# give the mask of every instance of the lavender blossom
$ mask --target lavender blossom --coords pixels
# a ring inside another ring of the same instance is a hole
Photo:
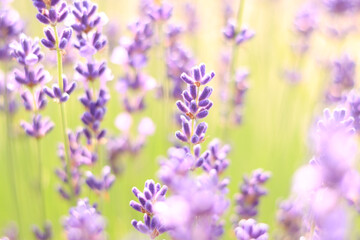
[[[140,221],[134,220],[131,222],[135,229],[139,230],[138,231],[148,235],[153,239],[167,230],[160,221],[160,220],[154,211],[154,205],[159,202],[165,201],[165,195],[167,191],[167,186],[165,185],[161,187],[160,183],[156,184],[153,180],[147,180],[145,183],[144,191],[142,192],[135,187],[133,187],[132,191],[139,201],[139,203],[134,201],[130,201],[130,206],[136,210],[144,214],[144,223]]]
[[[355,4],[354,0],[323,0],[323,3],[330,13],[336,14],[340,14],[338,15],[349,13],[353,11],[355,6]]]
[[[41,115],[35,115],[33,118],[32,124],[24,121],[21,122],[21,126],[28,135],[35,138],[39,139],[43,137],[47,134],[53,129],[54,125],[49,118],[46,118],[42,119]]]
[[[71,82],[69,85],[66,77],[63,77],[63,87],[62,91],[58,85],[59,84],[53,84],[52,89],[48,88],[49,87],[44,87],[43,92],[51,98],[59,102],[66,102],[69,98],[70,94],[74,91],[76,87],[76,83],[75,82]]]
[[[284,236],[288,236],[288,238],[293,238],[293,237],[297,239],[301,237],[303,225],[303,212],[300,206],[296,202],[288,200],[289,201],[282,201],[279,205],[278,211],[277,214],[277,220],[280,225],[281,226],[284,233],[283,234]]]
[[[75,17],[77,21],[76,23],[72,24],[72,28],[79,34],[84,33],[88,33],[101,24],[102,20],[103,20],[101,16],[97,12],[97,10],[98,6],[90,1],[86,0],[76,0],[74,3],[74,7],[72,10],[72,12]]]
[[[209,172],[213,169],[215,169],[218,175],[219,175],[224,172],[227,168],[229,164],[229,159],[228,161],[227,156],[230,150],[230,146],[228,145],[221,146],[220,144],[220,140],[218,139],[213,139],[209,144],[208,148],[209,156],[205,158],[205,161],[203,165],[203,169],[208,172]]]
[[[32,66],[41,61],[44,56],[43,53],[40,52],[40,48],[38,44],[38,39],[34,39],[34,40],[28,37],[24,34],[20,34],[20,42],[15,42],[10,45],[10,47],[12,50],[11,54],[17,61],[19,63],[24,66]]]
[[[87,90],[85,96],[81,97],[80,100],[83,105],[86,109],[86,112],[82,115],[81,120],[85,124],[84,133],[87,139],[88,144],[91,145],[94,137],[98,141],[105,137],[106,133],[106,129],[100,129],[100,124],[103,119],[106,112],[106,108],[105,106],[109,98],[108,94],[105,90],[101,89],[99,92],[97,100],[94,100],[90,90]]]
[[[33,4],[38,10],[36,17],[41,23],[48,25],[56,26],[58,22],[59,23],[65,20],[69,12],[69,10],[65,1],[55,0],[33,0]]]
[[[70,41],[72,34],[72,29],[70,28],[65,28],[62,32],[58,41],[58,45],[56,47],[56,37],[53,29],[49,27],[47,27],[44,29],[44,33],[46,38],[41,39],[41,42],[43,45],[51,50],[60,49],[65,49],[67,45]]]
[[[0,96],[6,97],[5,96],[6,93],[8,103],[6,107],[5,102],[1,103],[0,104],[0,111],[8,112],[8,113],[13,115],[17,112],[18,108],[18,103],[16,97],[16,93],[19,89],[18,90],[19,87],[14,79],[13,74],[4,74],[4,73],[0,71]],[[6,82],[6,87],[5,85]]]
[[[39,110],[41,110],[45,108],[47,104],[47,102],[45,98],[44,93],[41,89],[36,89],[34,95],[27,90],[22,93],[21,96],[23,103],[24,106],[27,111],[35,112]]]
[[[105,166],[102,171],[102,175],[100,179],[97,179],[90,171],[86,172],[86,182],[89,187],[94,190],[101,191],[108,191],[111,187],[115,181],[115,176],[111,174],[111,169],[109,166]]]
[[[255,34],[255,32],[254,31],[247,28],[248,27],[244,27],[239,31],[237,31],[236,26],[234,22],[230,20],[227,24],[223,31],[223,33],[226,39],[233,40],[234,40],[237,45],[239,45],[253,38]]]
[[[220,218],[230,204],[223,194],[227,192],[227,182],[220,181],[217,176],[216,171],[212,170],[209,174],[202,175],[196,178],[189,177],[181,179],[182,181],[174,191],[174,195],[167,199],[166,201],[155,204],[155,211],[161,220],[162,218],[166,227],[169,228],[169,234],[175,239],[185,239],[183,240],[198,239],[202,240],[209,239],[218,239],[223,233],[223,223]]]
[[[19,36],[23,29],[23,24],[17,11],[7,7],[5,7],[0,10],[0,38],[3,40],[0,46],[0,60],[3,61],[9,60],[11,56],[10,53],[11,50],[10,47],[11,42]]]
[[[246,176],[242,179],[244,181],[240,187],[240,194],[235,195],[236,207],[236,214],[241,218],[249,219],[256,216],[258,212],[257,208],[261,197],[267,194],[267,190],[263,188],[262,184],[266,183],[270,176],[270,172],[264,172],[261,168],[253,171],[251,178]]]
[[[314,6],[308,5],[304,5],[304,6],[300,8],[295,17],[294,22],[294,27],[297,33],[307,38],[311,35],[316,28],[317,26],[317,15],[315,11],[314,10]]]
[[[88,199],[81,199],[77,202],[77,206],[70,209],[69,216],[65,219],[64,223],[64,227],[68,239],[71,240],[89,239],[94,240],[103,240],[107,238],[104,232],[105,226],[105,221],[104,219],[97,210],[95,206],[90,206]]]
[[[44,231],[41,231],[38,227],[34,226],[33,228],[33,232],[37,240],[50,240],[52,237],[52,229],[51,224],[47,222],[47,223],[44,224]]]
[[[235,232],[237,239],[242,240],[266,240],[268,239],[268,235],[267,230],[268,232],[268,227],[267,225],[262,223],[258,223],[253,219],[243,219],[239,221],[238,227],[235,228]]]
[[[149,10],[148,14],[150,18],[154,21],[165,21],[169,19],[171,17],[173,8],[170,4],[169,4],[164,3],[159,6],[155,4],[153,4]]]

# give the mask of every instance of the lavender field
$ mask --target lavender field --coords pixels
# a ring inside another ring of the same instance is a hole
[[[132,0],[0,0],[0,240],[52,239],[85,240],[123,239],[128,240],[158,239],[191,240],[239,239],[244,240],[335,240],[360,239],[360,164],[359,160],[360,100],[358,65],[360,44],[360,0]]]

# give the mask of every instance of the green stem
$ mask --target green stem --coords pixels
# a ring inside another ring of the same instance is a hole
[[[6,149],[7,149],[7,163],[8,168],[9,180],[11,185],[11,189],[15,206],[15,210],[18,224],[19,224],[19,237],[20,239],[21,228],[22,230],[21,217],[19,207],[20,207],[18,195],[18,190],[16,182],[15,159],[14,160],[13,156],[12,135],[13,137],[11,122],[13,122],[12,116],[10,112],[9,111],[9,106],[7,88],[7,78],[5,74],[4,80],[4,84],[5,88],[4,93],[5,115],[6,126],[7,138],[7,142],[6,140],[7,145]]]
[[[42,212],[42,216],[43,224],[45,224],[46,220],[46,203],[45,192],[43,186],[43,167],[41,151],[41,141],[40,139],[36,139],[37,145],[38,162],[39,166],[38,165],[39,171],[39,189],[42,207],[43,211]]]
[[[74,195],[73,192],[73,188],[71,182],[70,164],[69,149],[69,144],[67,135],[66,130],[67,128],[64,103],[60,102],[59,103],[60,112],[61,118],[62,131],[64,143],[65,160],[66,164],[66,172],[68,179],[70,195],[70,199],[73,200]],[[59,43],[59,39],[57,30],[56,26],[53,26],[54,31],[55,35],[55,43],[57,54],[57,64],[58,78],[58,82],[60,89],[63,89],[63,83],[62,79],[63,71],[62,60],[62,56],[61,49],[58,47]]]

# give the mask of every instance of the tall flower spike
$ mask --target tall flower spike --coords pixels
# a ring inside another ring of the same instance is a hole
[[[64,21],[67,16],[69,12],[69,10],[66,2],[65,1],[55,0],[33,0],[34,5],[38,10],[36,17],[41,23],[48,25],[48,24],[54,26],[58,23]]]

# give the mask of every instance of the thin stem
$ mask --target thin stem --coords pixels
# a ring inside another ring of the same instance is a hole
[[[7,141],[6,140],[7,145],[6,150],[7,148],[7,163],[9,176],[9,180],[11,185],[11,189],[15,206],[15,210],[18,224],[19,224],[19,239],[20,237],[22,223],[21,225],[21,217],[19,207],[20,207],[18,195],[17,191],[18,191],[17,185],[16,182],[15,159],[13,157],[12,135],[13,137],[11,121],[12,123],[13,121],[12,116],[10,112],[9,111],[9,105],[7,89],[7,78],[5,74],[4,80],[4,84],[5,88],[4,89],[5,119],[6,123]]]
[[[38,165],[39,163],[38,169],[39,167],[39,189],[42,207],[43,211],[42,210],[42,215],[43,225],[46,221],[46,207],[45,192],[43,186],[43,167],[41,151],[41,141],[40,139],[36,139],[37,149]]]
[[[73,199],[73,188],[71,185],[70,161],[69,152],[69,144],[67,135],[66,131],[67,127],[66,120],[65,111],[65,107],[63,102],[59,102],[60,113],[61,117],[61,121],[62,129],[64,144],[65,159],[66,165],[66,172],[68,179],[70,194],[70,199]],[[57,30],[56,26],[53,26],[54,31],[55,35],[55,43],[57,54],[57,62],[58,78],[58,82],[60,89],[63,89],[63,84],[62,77],[63,73],[62,58],[62,53],[60,48],[58,47],[59,43],[59,39]]]

